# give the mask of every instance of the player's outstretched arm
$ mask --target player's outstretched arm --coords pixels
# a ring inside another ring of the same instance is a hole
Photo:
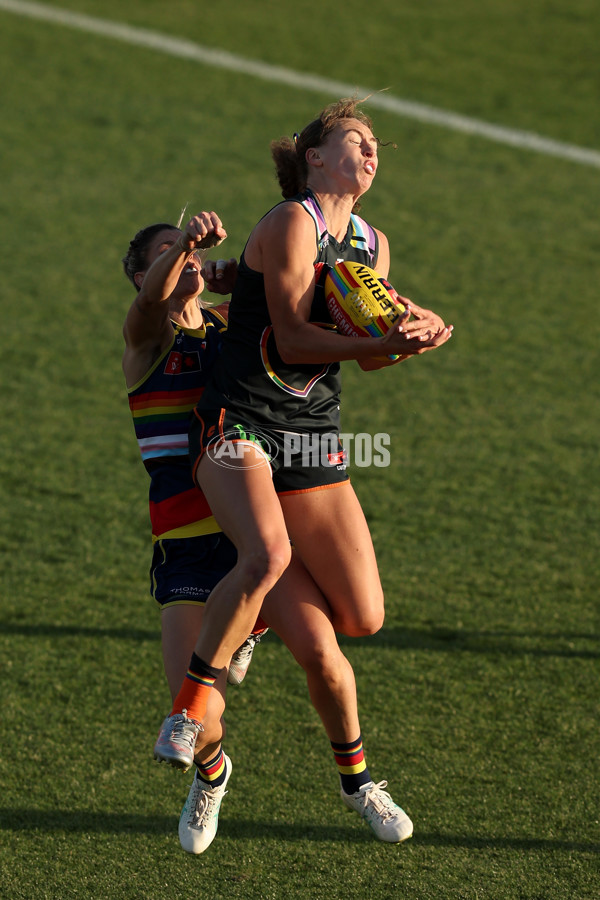
[[[213,212],[203,212],[190,219],[178,239],[159,255],[144,275],[140,290],[130,308],[126,317],[123,330],[126,346],[132,348],[156,341],[168,323],[169,314],[168,301],[176,286],[183,270],[190,257],[199,250],[204,250],[217,245],[226,238],[227,234],[218,216]]]
[[[215,245],[226,237],[226,233],[216,213],[204,212],[191,218],[182,233],[172,225],[157,233],[158,242],[152,245],[152,264],[134,273],[134,281],[139,291],[127,314],[123,328],[125,346],[122,363],[127,385],[132,386],[142,377],[173,339],[173,329],[170,319],[171,302],[173,298],[177,309],[196,300],[203,287],[202,279],[200,274],[201,262],[196,256],[198,251]],[[185,275],[182,288],[179,280]],[[187,278],[194,272],[194,278]]]

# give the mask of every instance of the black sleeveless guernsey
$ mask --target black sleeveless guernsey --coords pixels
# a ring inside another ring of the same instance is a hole
[[[247,422],[272,428],[302,432],[339,432],[339,399],[341,388],[340,363],[306,364],[285,364],[278,354],[265,295],[263,275],[247,266],[242,253],[229,311],[228,329],[223,338],[223,349],[212,376],[204,391],[197,410],[225,408]],[[330,329],[335,327],[327,310],[323,288],[327,270],[339,261],[355,261],[373,267],[377,264],[378,240],[374,229],[358,216],[352,214],[344,241],[338,243],[328,232],[322,212],[312,192],[308,190],[288,201],[300,203],[315,222],[317,253],[314,263],[316,271],[316,288],[309,318],[312,323]]]

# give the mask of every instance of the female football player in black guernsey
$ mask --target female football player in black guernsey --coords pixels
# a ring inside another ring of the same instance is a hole
[[[220,359],[198,405],[190,433],[190,450],[194,474],[219,524],[238,549],[237,564],[213,591],[205,610],[204,626],[184,682],[161,732],[162,758],[169,759],[169,743],[177,744],[177,732],[169,723],[186,717],[191,724],[201,722],[212,683],[251,630],[265,596],[290,563],[290,542],[330,605],[335,630],[350,636],[373,634],[382,626],[384,615],[383,595],[368,525],[342,463],[341,446],[330,437],[339,433],[340,361],[354,359],[366,370],[391,363],[392,354],[405,358],[443,345],[453,331],[435,314],[411,304],[412,320],[406,316],[382,338],[351,338],[336,333],[325,308],[323,285],[326,269],[342,259],[364,262],[386,278],[390,267],[387,237],[353,213],[361,196],[370,188],[377,170],[377,143],[369,120],[352,100],[343,100],[327,108],[292,141],[286,138],[271,145],[284,200],[258,221],[244,249],[230,306],[229,325]]]

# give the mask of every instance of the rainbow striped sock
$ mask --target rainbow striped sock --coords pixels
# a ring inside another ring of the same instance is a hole
[[[198,777],[212,788],[220,785],[224,782],[226,773],[225,759],[222,747],[219,747],[219,751],[211,760],[202,763],[196,762]]]
[[[200,723],[204,717],[210,692],[218,676],[222,670],[211,666],[206,663],[193,652],[192,658],[181,688],[173,704],[171,715],[182,712],[186,710],[187,716]]]
[[[343,743],[331,742],[340,777],[342,789],[348,794],[356,793],[362,785],[372,780],[366,763],[361,734],[357,739],[349,743]]]

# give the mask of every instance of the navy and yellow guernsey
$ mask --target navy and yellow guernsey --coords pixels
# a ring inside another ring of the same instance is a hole
[[[203,494],[193,482],[188,455],[188,433],[190,417],[203,391],[209,375],[221,350],[222,336],[227,326],[224,318],[214,310],[203,309],[204,325],[201,329],[188,329],[173,323],[173,341],[143,378],[128,391],[129,403],[142,459],[151,479],[149,499],[153,541],[175,538],[193,537],[220,531]]]
[[[199,405],[199,410],[225,408],[249,422],[299,432],[339,432],[339,397],[341,389],[340,363],[289,365],[283,362],[277,350],[265,295],[263,275],[247,266],[242,253],[229,310],[228,329],[223,342],[223,351]],[[316,287],[309,320],[316,325],[331,329],[335,327],[328,312],[324,292],[326,272],[340,260],[355,261],[375,268],[378,254],[378,240],[375,230],[358,216],[352,214],[344,240],[338,243],[328,232],[322,211],[314,194],[309,189],[287,202],[298,202],[315,221],[317,253],[314,263],[316,272]]]

